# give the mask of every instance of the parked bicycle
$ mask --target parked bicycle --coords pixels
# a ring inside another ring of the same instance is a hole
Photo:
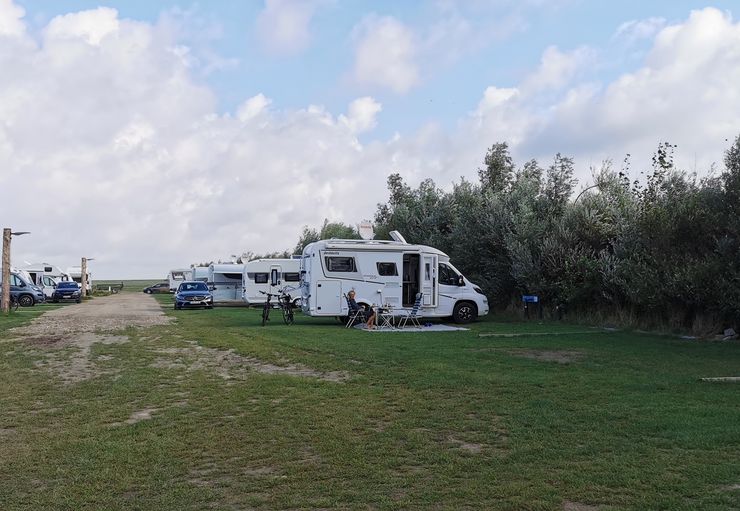
[[[9,305],[9,310],[15,312],[18,310],[19,306],[20,305],[18,300],[17,297],[11,294],[10,296]]]
[[[280,306],[285,324],[289,325],[293,324],[294,320],[294,311],[293,313],[294,304],[292,296],[287,292],[294,289],[286,288],[281,289],[278,298],[278,302]]]
[[[277,296],[276,294],[267,292],[260,290],[259,292],[267,296],[263,306],[262,317],[262,326],[265,326],[269,320],[269,316],[271,307],[271,301],[272,297]]]

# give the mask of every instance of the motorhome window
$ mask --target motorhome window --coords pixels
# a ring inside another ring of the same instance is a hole
[[[299,273],[295,272],[286,272],[284,273],[283,274],[283,279],[287,282],[298,282],[300,281],[300,277]]]
[[[254,273],[254,282],[257,284],[264,284],[268,283],[269,278],[269,274],[267,273]]]
[[[377,268],[379,276],[396,276],[398,275],[396,263],[392,262],[377,262]]]
[[[46,266],[44,269],[45,272],[49,273],[53,271],[53,268],[49,266]]]
[[[451,285],[455,286],[458,285],[459,278],[459,274],[449,266],[443,263],[439,263],[439,283],[445,285]]]
[[[326,261],[327,271],[332,272],[355,272],[357,271],[354,257],[330,257],[328,255],[325,259]]]

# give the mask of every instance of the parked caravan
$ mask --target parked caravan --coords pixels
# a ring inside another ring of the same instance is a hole
[[[67,268],[66,272],[74,282],[76,282],[81,285],[82,280],[81,277],[82,275],[80,266],[74,266]],[[88,268],[86,280],[87,279],[86,285],[87,291],[89,293],[93,292],[92,291],[92,282],[91,273]]]
[[[214,304],[221,304],[244,305],[242,298],[242,283],[243,269],[244,265],[240,264],[211,264],[208,268],[209,272],[207,282],[211,290],[213,297]]]
[[[42,289],[47,299],[50,299],[58,283],[64,281],[73,281],[70,275],[57,266],[46,263],[29,263],[24,269],[29,275],[32,282]]]
[[[193,268],[185,268],[183,269],[173,269],[168,272],[168,277],[167,279],[169,283],[170,292],[174,293],[178,287],[181,282],[192,280],[193,272]]]
[[[193,272],[192,277],[192,281],[200,281],[207,282],[209,275],[209,266],[197,266],[192,269]]]
[[[447,255],[439,250],[428,246],[409,244],[398,232],[392,231],[393,241],[365,240],[323,240],[309,244],[304,249],[301,262],[302,311],[309,316],[347,316],[348,310],[345,295],[351,290],[356,291],[356,301],[361,305],[389,305],[398,311],[411,310],[418,294],[422,292],[421,313],[422,317],[452,317],[457,323],[466,323],[489,313],[488,301],[480,288],[469,281],[451,264]]]
[[[290,293],[294,299],[294,305],[298,306],[300,302],[300,258],[292,259],[259,259],[250,261],[244,265],[242,280],[243,291],[242,296],[243,300],[249,305],[264,304],[266,297],[261,291],[275,294],[284,287],[292,287],[296,290]]]

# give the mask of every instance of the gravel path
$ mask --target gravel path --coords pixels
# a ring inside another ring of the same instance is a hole
[[[139,327],[147,327],[166,324],[170,322],[171,318],[167,317],[157,301],[151,295],[128,293],[121,293],[97,298],[85,303],[68,305],[64,307],[47,312],[34,320],[30,325],[12,330],[14,334],[33,337],[40,336],[65,336],[78,333],[109,332],[123,329],[130,326]]]

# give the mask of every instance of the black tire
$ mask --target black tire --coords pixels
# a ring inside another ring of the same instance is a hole
[[[152,290],[148,289],[147,289],[143,291],[145,292],[144,293],[148,294],[152,294]],[[117,293],[117,291],[114,291],[114,293]]]
[[[297,298],[293,300],[292,304],[293,308],[297,308],[295,309],[301,308],[301,303],[302,299],[301,298]]]
[[[18,302],[21,307],[29,307],[35,305],[35,301],[32,295],[22,295],[18,298]]]
[[[269,308],[267,307],[263,307],[262,316],[262,323],[261,323],[263,327],[265,326],[267,321],[269,321]]]
[[[211,304],[210,306],[206,306],[206,309],[213,309],[213,307]]]
[[[293,313],[292,308],[284,307],[282,311],[283,315],[283,319],[286,325],[291,325],[294,321],[294,317]]]
[[[78,299],[77,298],[76,303],[80,304],[78,303],[81,303],[81,301],[82,300]]]
[[[461,324],[465,324],[469,323],[474,320],[477,316],[477,308],[475,304],[471,302],[457,302],[453,310],[453,315],[452,317],[455,323]]]
[[[174,306],[174,310],[179,310],[180,308],[176,303]]]

